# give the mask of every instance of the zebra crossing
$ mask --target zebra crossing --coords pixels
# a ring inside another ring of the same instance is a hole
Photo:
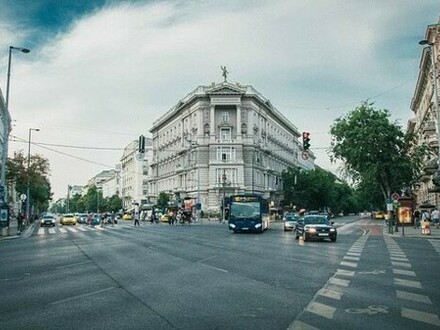
[[[37,235],[44,236],[44,235],[71,234],[79,233],[92,232],[108,231],[119,230],[123,228],[134,228],[126,224],[115,224],[114,226],[110,225],[102,226],[98,225],[94,227],[89,226],[85,225],[67,226],[46,227],[42,227],[38,228]]]
[[[435,250],[439,255],[440,257],[440,240],[430,239],[428,240],[434,248]]]

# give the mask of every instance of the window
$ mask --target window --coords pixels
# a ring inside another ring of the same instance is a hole
[[[231,140],[231,129],[229,128],[221,128],[220,133],[220,139],[223,141],[227,141]]]
[[[225,122],[229,122],[229,112],[227,111],[222,111],[222,121]]]
[[[217,160],[219,161],[226,162],[230,162],[233,160],[235,160],[235,148],[227,147],[221,147],[217,148]]]

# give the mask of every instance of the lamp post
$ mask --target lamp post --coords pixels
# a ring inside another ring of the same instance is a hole
[[[437,85],[437,75],[436,64],[435,47],[434,43],[426,39],[419,41],[419,44],[428,46],[431,54],[432,67],[433,77],[434,99],[434,105],[436,113],[437,125],[437,138],[440,145],[440,116],[439,105]],[[436,186],[440,186],[440,146],[439,146],[437,163],[438,163],[437,171],[434,177],[433,176],[433,181]]]
[[[10,81],[11,69],[11,60],[12,50],[17,50],[23,53],[28,53],[31,51],[25,48],[9,46],[8,63],[7,77],[6,94],[6,101],[5,99],[6,104],[4,120],[4,130],[3,139],[4,137],[2,148],[3,153],[2,154],[2,160],[1,175],[0,179],[2,184],[4,188],[4,198],[5,204],[7,201],[7,196],[6,173],[6,167],[8,148],[8,142],[10,127],[9,102]]]
[[[227,178],[225,168],[223,171],[222,178],[222,182],[221,182],[223,189],[222,209],[222,222],[225,222],[225,207],[226,207],[225,203],[225,199],[226,195],[225,191],[226,186],[230,184],[231,183],[227,183]]]
[[[29,128],[28,148],[28,152],[27,169],[28,182],[27,183],[27,194],[26,213],[27,223],[29,223],[30,219],[30,179],[31,181],[30,174],[30,160],[31,140],[31,135],[32,131],[38,131],[41,129],[35,128]]]

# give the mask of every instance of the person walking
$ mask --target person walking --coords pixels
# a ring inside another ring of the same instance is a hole
[[[432,224],[436,226],[436,228],[439,228],[440,212],[437,208],[433,210],[431,214],[431,218]]]
[[[139,219],[140,215],[138,214],[140,213],[135,211],[134,214],[134,226],[140,226]]]
[[[419,228],[420,226],[420,212],[417,208],[413,213],[414,223],[414,228]]]
[[[19,213],[16,218],[17,220],[17,234],[20,235],[21,233],[23,222],[23,215],[20,213]]]

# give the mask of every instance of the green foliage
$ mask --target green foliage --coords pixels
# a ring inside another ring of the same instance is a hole
[[[308,171],[301,170],[297,168],[289,168],[283,173],[284,187],[285,205],[295,205],[297,209],[304,208],[310,210],[330,210],[334,213],[338,213],[342,210],[350,210],[350,212],[357,212],[356,205],[353,195],[354,195],[353,189],[345,183],[338,180],[334,174],[319,168]]]
[[[169,196],[164,192],[160,192],[158,196],[157,202],[156,204],[159,209],[166,209],[170,200]]]
[[[18,194],[27,194],[27,188],[29,183],[31,202],[37,213],[48,210],[49,201],[52,199],[51,185],[48,177],[50,170],[49,163],[47,159],[40,155],[31,155],[28,169],[28,158],[24,156],[23,151],[14,152],[14,157],[8,159],[6,179],[10,187],[15,182],[15,187]]]
[[[375,188],[379,189],[384,201],[394,191],[398,191],[411,185],[419,173],[427,152],[426,146],[417,147],[414,141],[414,136],[404,133],[399,125],[389,122],[390,113],[386,110],[378,110],[373,107],[373,103],[364,103],[345,116],[338,118],[332,126],[330,131],[332,136],[331,148],[332,160],[338,159],[343,161],[347,170],[355,181],[371,185],[370,192],[376,192]]]
[[[103,198],[102,193],[96,186],[93,186],[88,189],[87,193],[83,196],[77,194],[71,197],[67,201],[63,201],[59,200],[50,208],[52,212],[97,212],[99,209],[99,212],[119,212],[122,208],[122,199],[116,195],[109,197]]]

